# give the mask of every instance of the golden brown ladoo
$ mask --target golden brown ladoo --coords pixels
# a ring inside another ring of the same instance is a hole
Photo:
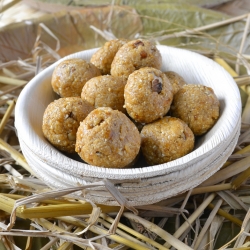
[[[116,53],[128,40],[124,39],[115,39],[107,42],[99,49],[92,55],[90,62],[94,64],[95,66],[101,70],[102,75],[110,74],[111,65]]]
[[[173,71],[167,71],[163,73],[166,75],[170,82],[172,86],[173,91],[173,95],[174,95],[178,92],[180,88],[186,84],[186,83],[183,77],[178,74],[177,72]]]
[[[157,69],[161,69],[162,63],[162,58],[160,52],[154,44],[148,40],[140,39],[136,39],[138,40],[133,40],[128,42],[121,47],[117,52],[115,56],[111,65],[111,75],[116,76],[121,76],[127,78],[130,74],[139,69],[145,67],[153,67]]]
[[[165,116],[165,117],[150,124],[146,124],[143,128],[141,132],[141,144],[142,152],[146,160],[149,165],[153,165],[162,164],[174,160],[183,156],[187,154],[193,150],[195,137],[193,133],[186,123],[179,119],[174,117]]]
[[[126,85],[124,90],[125,106],[128,113],[131,118],[138,122],[145,123],[149,123],[163,117],[168,111],[172,102],[173,96],[172,87],[166,75],[159,70],[151,67],[146,67],[135,71],[131,74],[130,74]]]
[[[77,152],[83,161],[91,165],[109,168],[119,168],[132,167],[136,160],[141,150],[148,164],[152,165],[164,163],[174,160],[187,154],[193,150],[195,137],[204,134],[215,124],[219,117],[220,104],[218,99],[211,88],[201,85],[187,84],[184,78],[175,71],[161,71],[162,61],[161,55],[155,44],[148,40],[140,39],[129,41],[125,39],[115,39],[108,42],[93,54],[90,62],[77,58],[62,60],[54,70],[51,83],[53,89],[61,98],[48,106],[43,116],[43,131],[46,138],[58,149],[69,153]]]
[[[135,159],[140,149],[140,143],[141,141],[139,131],[130,119],[123,113],[117,110],[113,110],[108,107],[101,107],[92,111],[81,123],[77,132],[76,147],[76,151],[83,160],[88,163],[95,166],[110,168],[123,168],[131,165],[131,164]]]
[[[109,107],[115,110],[119,110],[120,111],[125,112],[124,103],[124,88],[126,84],[126,80],[124,78],[120,77],[116,77],[109,75],[105,75],[101,76],[95,77],[86,82],[82,90],[81,97],[84,100],[92,105],[96,108],[101,107]]]
[[[95,66],[91,63],[79,58],[72,59],[68,59],[64,60],[57,65],[54,70],[52,76],[51,84],[54,91],[61,97],[80,97],[82,89],[85,83],[90,79],[101,74],[100,70]]]
[[[219,101],[212,88],[203,85],[187,84],[182,87],[175,95],[171,108],[171,115],[179,118],[186,122],[196,136],[202,135],[207,132],[210,128],[214,126],[219,117],[219,111],[220,105]]]
[[[50,103],[47,107],[44,113],[43,118],[42,130],[44,134],[48,141],[58,149],[65,152],[70,153],[74,153],[75,151],[76,133],[81,121],[94,109],[91,105],[85,102],[79,97],[69,97],[65,98],[61,98]]]

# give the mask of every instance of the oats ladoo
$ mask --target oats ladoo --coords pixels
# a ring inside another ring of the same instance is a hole
[[[167,71],[163,73],[168,77],[168,78],[172,86],[174,96],[177,92],[178,92],[180,88],[186,84],[186,83],[182,76],[180,76],[177,72],[171,71]]]
[[[90,79],[101,74],[100,70],[95,66],[91,63],[79,58],[75,58],[73,59],[67,59],[59,63],[54,70],[52,76],[51,84],[54,91],[61,97],[80,97],[82,89],[85,83]]]
[[[75,151],[76,133],[81,121],[94,109],[91,105],[85,102],[79,97],[69,97],[65,98],[61,98],[50,103],[47,107],[44,113],[43,117],[42,130],[44,135],[50,143],[58,149],[65,152],[70,153],[74,153]]]
[[[187,84],[182,87],[175,95],[171,108],[171,115],[179,118],[186,122],[196,136],[202,135],[208,131],[215,124],[219,117],[219,113],[220,105],[219,101],[212,88],[203,85]]]
[[[120,111],[125,112],[124,103],[124,89],[126,82],[125,78],[120,77],[116,77],[109,75],[105,75],[101,76],[95,77],[86,82],[82,90],[81,97],[84,100],[92,105],[96,108],[101,107],[109,107],[115,110],[119,110]]]
[[[117,110],[113,110],[108,107],[101,107],[92,111],[81,123],[78,129],[75,150],[84,161],[92,165],[109,168],[123,168],[130,165],[135,159],[140,149],[140,143],[141,141],[139,131],[130,119],[123,113]]]
[[[162,164],[179,158],[189,153],[193,150],[194,144],[194,135],[190,128],[189,128],[187,124],[178,118],[166,116],[150,124],[146,124],[143,128],[141,132],[141,144],[142,152],[146,160],[149,165],[153,165]]]
[[[131,118],[138,122],[145,123],[149,123],[163,117],[169,111],[171,103],[173,98],[172,87],[170,82],[164,73],[157,69],[149,67],[145,67],[135,71],[129,75],[124,91],[125,105],[127,112]]]
[[[121,46],[123,46],[129,40],[123,39],[115,39],[107,42],[98,50],[92,55],[90,62],[95,65],[95,66],[101,70],[102,75],[110,74],[111,65],[115,55]]]
[[[111,75],[116,76],[122,76],[126,78],[132,73],[136,70],[145,67],[153,67],[157,69],[161,69],[162,63],[162,58],[160,53],[156,46],[151,42],[147,40],[142,39],[133,40],[128,42],[121,47],[117,52],[111,65]]]

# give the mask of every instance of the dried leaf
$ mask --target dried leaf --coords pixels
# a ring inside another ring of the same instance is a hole
[[[232,193],[227,191],[222,191],[218,192],[218,194],[219,195],[230,205],[232,209],[243,209],[247,211],[248,211],[248,206],[247,206],[236,196]]]

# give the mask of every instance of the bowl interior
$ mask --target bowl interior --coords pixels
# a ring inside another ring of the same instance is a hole
[[[167,171],[175,170],[182,167],[196,159],[203,157],[215,151],[235,130],[241,115],[241,101],[238,88],[233,79],[223,68],[212,60],[193,52],[161,45],[158,45],[163,61],[162,71],[172,70],[178,73],[185,79],[187,83],[201,84],[212,87],[220,102],[220,118],[211,130],[197,140],[196,149],[189,154],[176,160],[160,165],[126,169],[110,169],[91,166],[75,160],[63,154],[53,147],[44,137],[42,131],[42,119],[44,111],[49,103],[59,97],[53,92],[50,81],[52,73],[55,67],[60,61],[52,65],[41,72],[30,81],[21,93],[17,102],[15,114],[15,124],[18,134],[32,152],[45,161],[52,167],[59,167],[66,171],[71,168],[73,173],[91,176],[101,176],[104,178],[140,178],[163,174]],[[82,58],[86,60],[90,60],[91,56],[98,49],[92,49],[85,51],[79,52],[66,57],[67,58]]]

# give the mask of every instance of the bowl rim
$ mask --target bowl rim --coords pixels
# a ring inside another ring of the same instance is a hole
[[[65,156],[51,145],[48,142],[47,145],[41,145],[42,141],[34,130],[30,127],[31,115],[29,107],[32,98],[26,98],[32,95],[32,91],[36,91],[36,89],[46,77],[48,81],[51,77],[54,67],[63,60],[70,58],[83,58],[89,60],[91,56],[98,48],[83,51],[72,54],[61,59],[39,73],[25,86],[18,98],[15,111],[15,126],[17,130],[18,137],[22,138],[33,153],[47,161],[51,165],[62,168],[62,171],[68,171],[85,176],[91,176],[107,178],[135,179],[149,177],[153,175],[160,175],[166,173],[166,171],[179,171],[189,164],[211,154],[216,153],[216,147],[218,147],[237,129],[236,125],[241,118],[241,100],[238,87],[233,79],[225,69],[212,60],[194,52],[188,50],[162,45],[156,45],[162,55],[164,60],[170,60],[173,64],[167,66],[169,70],[173,69],[181,64],[181,68],[186,67],[192,72],[186,72],[193,75],[197,69],[201,70],[203,75],[205,73],[209,80],[214,79],[214,74],[218,74],[220,84],[227,84],[226,88],[227,92],[224,98],[228,105],[224,107],[223,122],[220,117],[215,126],[220,127],[205,143],[187,155],[170,162],[153,166],[148,166],[140,168],[114,169],[93,166],[83,163],[78,162]],[[178,57],[167,59],[163,57],[166,55]],[[206,72],[209,70],[213,70],[213,74]],[[185,60],[181,59],[185,56]],[[58,158],[63,157],[63,160]]]
[[[129,204],[133,206],[151,204],[184,192],[198,185],[204,181],[217,171],[222,164],[226,161],[228,157],[232,152],[237,142],[240,131],[240,123],[238,131],[230,142],[230,146],[223,149],[222,152],[215,157],[212,154],[212,160],[204,159],[202,160],[207,162],[201,170],[192,172],[191,175],[180,179],[172,177],[173,181],[169,184],[169,175],[155,177],[156,180],[152,181],[146,185],[140,186],[140,181],[131,182],[131,179],[127,183],[123,180],[114,182],[119,184],[118,189],[129,202]],[[42,164],[37,158],[33,159],[31,151],[24,151],[29,155],[25,155],[31,164],[35,160],[35,164],[39,164],[41,168],[35,168],[34,170],[37,177],[43,180],[49,186],[54,189],[68,188],[74,186],[84,185],[89,183],[87,181],[80,179],[74,180],[71,175],[67,179],[63,173],[55,169],[48,174],[46,164],[44,169]],[[107,190],[102,187],[97,190],[89,190],[86,198],[90,199],[94,202],[101,204],[112,205],[119,205],[112,195]],[[75,194],[76,198],[82,197],[82,191],[78,194]],[[182,171],[176,175],[182,176]],[[122,187],[126,183],[125,189]],[[96,182],[99,180],[95,180],[91,182]],[[57,174],[53,171],[58,171]],[[145,181],[149,180],[143,179]]]

